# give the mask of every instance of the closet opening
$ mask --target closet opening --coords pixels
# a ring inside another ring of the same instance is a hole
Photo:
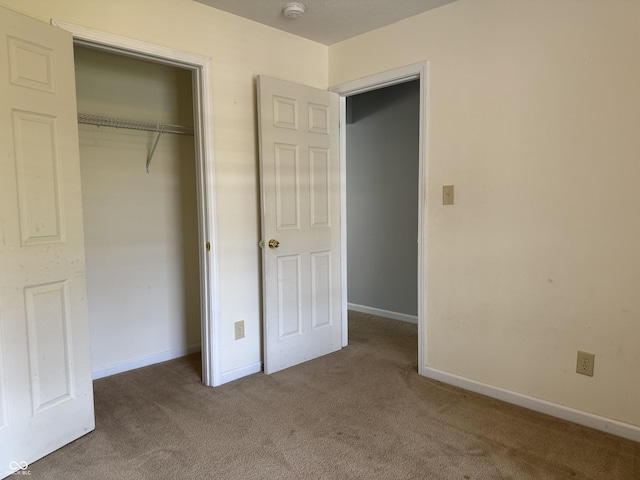
[[[201,191],[194,131],[194,72],[188,69],[75,44],[76,93],[79,117],[79,136],[85,235],[87,287],[93,378],[98,378],[199,352],[202,348],[207,302],[203,300],[204,285],[202,232]]]

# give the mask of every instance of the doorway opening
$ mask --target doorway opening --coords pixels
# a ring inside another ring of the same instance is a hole
[[[348,310],[417,324],[418,212],[419,138],[419,80],[407,82],[347,97],[346,146],[347,260]]]
[[[193,129],[193,149],[195,156],[195,163],[197,218],[197,249],[199,270],[200,316],[200,339],[202,363],[202,382],[208,386],[216,386],[222,383],[220,378],[219,337],[217,261],[215,214],[213,143],[212,113],[210,94],[210,59],[205,57],[131,39],[93,30],[80,26],[52,20],[52,24],[72,33],[75,47],[82,46],[188,70],[191,74],[192,87]]]
[[[416,320],[418,325],[418,373],[423,376],[426,365],[426,286],[426,192],[427,151],[426,144],[428,93],[428,62],[421,62],[334,86],[330,90],[339,94],[341,107],[340,116],[340,136],[342,223],[341,227],[342,237],[342,299],[342,330],[343,346],[348,345],[348,311],[350,299],[347,286],[349,281],[348,268],[350,264],[348,252],[348,226],[350,221],[347,209],[347,184],[348,180],[347,149],[347,127],[349,120],[347,113],[347,102],[350,97],[364,93],[382,89],[391,86],[416,81],[418,88],[418,142],[417,201],[417,273],[416,277],[417,291],[417,313],[415,317],[410,315],[402,320]],[[386,253],[383,249],[380,254]]]

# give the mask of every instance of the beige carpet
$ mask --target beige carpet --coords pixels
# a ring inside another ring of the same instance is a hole
[[[415,325],[352,313],[350,317],[350,346],[342,351],[270,376],[257,374],[214,389],[201,386],[197,355],[95,381],[97,430],[30,466],[32,479],[461,479],[640,479],[640,444],[549,417],[417,376],[417,331]]]

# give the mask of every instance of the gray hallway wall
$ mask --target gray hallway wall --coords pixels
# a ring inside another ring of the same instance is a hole
[[[419,82],[417,80],[347,98],[347,239],[348,303],[413,316],[417,316],[417,259],[418,203],[419,127]]]

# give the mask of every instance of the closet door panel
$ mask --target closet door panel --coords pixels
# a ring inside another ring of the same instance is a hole
[[[68,32],[0,7],[0,266],[0,465],[0,478],[25,469],[31,463],[94,429],[93,394],[90,363],[84,256],[84,238],[82,214],[72,39]]]
[[[14,111],[13,118],[20,225],[22,245],[58,243],[64,241],[61,206],[59,194],[59,166],[56,118],[44,114]]]

